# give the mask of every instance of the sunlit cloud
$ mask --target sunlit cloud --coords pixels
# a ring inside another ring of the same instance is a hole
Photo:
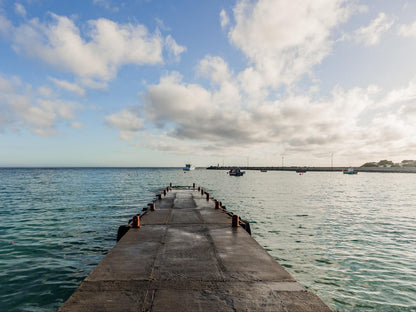
[[[22,4],[18,3],[15,3],[15,10],[16,14],[17,14],[25,18],[27,13],[26,14],[26,10],[25,8]]]
[[[393,19],[388,17],[384,12],[381,12],[376,19],[375,19],[367,26],[359,28],[355,33],[355,41],[364,43],[364,45],[369,46],[375,45],[379,43],[382,35],[388,31],[392,27],[394,23]]]
[[[221,9],[220,16],[220,22],[222,29],[224,29],[228,26],[230,21],[228,15],[224,9],[222,11]]]
[[[240,75],[246,85],[251,85],[250,81],[254,75],[258,89],[270,87],[276,88],[283,84],[288,86],[300,79],[303,75],[311,72],[313,66],[318,64],[328,55],[332,48],[331,31],[341,24],[346,21],[353,8],[344,5],[344,1],[330,0],[319,1],[309,0],[283,1],[261,0],[256,2],[239,1],[234,9],[234,17],[235,23],[231,28],[229,34],[230,41],[248,57],[252,66],[247,67],[245,74]]]
[[[177,61],[179,61],[179,58],[182,53],[186,51],[186,47],[178,45],[171,35],[168,35],[165,39],[165,46],[169,54]]]
[[[116,77],[118,71],[122,66],[130,64],[135,65],[154,65],[163,63],[163,47],[176,58],[179,59],[180,54],[184,52],[186,48],[177,44],[173,37],[169,35],[164,39],[158,31],[151,34],[143,24],[120,24],[104,18],[89,21],[86,27],[82,27],[83,33],[71,18],[50,13],[48,21],[42,22],[36,18],[15,27],[4,16],[0,15],[0,31],[8,35],[16,52],[39,59],[48,64],[63,71],[69,72],[78,77],[80,82],[86,81],[85,87],[105,84]]]
[[[407,25],[400,25],[398,29],[398,33],[400,36],[407,37],[415,37],[416,39],[416,21],[412,23]]]
[[[38,135],[47,137],[56,134],[56,124],[62,120],[72,120],[76,118],[75,111],[82,107],[78,103],[54,98],[46,98],[45,95],[50,96],[53,92],[49,93],[47,89],[40,89],[37,95],[32,93],[30,87],[21,83],[19,79],[15,78],[9,78],[0,76],[0,105],[3,117],[0,120],[0,128],[5,129],[17,130],[25,128]]]
[[[138,131],[145,128],[144,124],[143,119],[139,117],[139,110],[132,108],[128,109],[125,109],[119,112],[113,114],[106,117],[106,122],[111,126],[119,130],[120,134],[120,139],[128,141],[133,140]]]
[[[57,86],[63,89],[73,93],[77,95],[82,97],[85,96],[86,92],[84,88],[81,87],[77,84],[69,82],[64,80],[60,80],[52,77],[48,78]]]

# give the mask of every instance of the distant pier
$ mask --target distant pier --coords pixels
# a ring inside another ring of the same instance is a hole
[[[120,240],[80,285],[74,293],[59,310],[61,312],[72,311],[223,311],[332,311],[317,296],[303,287],[251,237],[249,223],[230,212],[216,199],[196,185],[189,187],[167,187],[139,214],[133,217],[128,226],[120,227],[118,235]]]
[[[298,166],[278,166],[274,167],[268,166],[221,166],[210,166],[205,169],[212,170],[230,170],[235,168],[239,168],[242,170],[267,171],[298,171],[325,172],[341,172],[345,169],[352,166],[336,167],[320,167]],[[354,167],[354,170],[358,172],[369,172],[392,173],[416,173],[416,167]]]

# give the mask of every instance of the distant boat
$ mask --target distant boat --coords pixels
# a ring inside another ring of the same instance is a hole
[[[308,171],[299,169],[295,171],[297,172],[295,173],[305,173]]]
[[[352,168],[345,169],[344,167],[343,171],[343,174],[357,174],[358,172],[354,170],[355,169],[351,167]]]
[[[265,169],[261,169],[260,172],[267,172],[267,170]]]
[[[238,167],[238,169],[232,169],[227,173],[231,176],[243,176],[245,173],[245,171],[241,171]]]
[[[190,164],[186,164],[184,168],[183,166],[183,171],[190,171],[195,169],[195,168],[194,166]]]

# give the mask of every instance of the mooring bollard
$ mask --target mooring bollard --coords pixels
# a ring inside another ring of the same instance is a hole
[[[161,200],[162,198],[162,194],[157,194],[158,199]]]
[[[193,183],[193,189],[195,189],[195,183]]]
[[[239,227],[239,216],[234,214],[232,217],[232,227]]]
[[[206,200],[209,201],[210,197],[210,193],[206,193]]]
[[[204,195],[204,191],[205,190],[201,189],[201,195]]]
[[[163,192],[164,196],[166,196],[167,192],[165,188]]]
[[[202,190],[200,189],[202,188],[198,187],[198,191]]]
[[[132,223],[132,227],[135,228],[139,228],[141,227],[140,222],[140,217],[137,215],[136,214],[133,218]]]
[[[220,207],[220,202],[216,200],[215,201],[215,209],[219,209]]]
[[[155,211],[155,203],[149,203],[148,206],[150,207],[150,211]]]
[[[169,187],[172,188],[172,183],[170,183]]]

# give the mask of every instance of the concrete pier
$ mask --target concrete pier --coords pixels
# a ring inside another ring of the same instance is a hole
[[[243,227],[232,227],[232,214],[219,207],[213,198],[193,188],[173,188],[154,202],[154,211],[148,210],[140,219],[140,228],[131,228],[88,276],[69,299],[62,306],[59,311],[217,311],[331,311],[316,295],[306,290],[252,238]]]

